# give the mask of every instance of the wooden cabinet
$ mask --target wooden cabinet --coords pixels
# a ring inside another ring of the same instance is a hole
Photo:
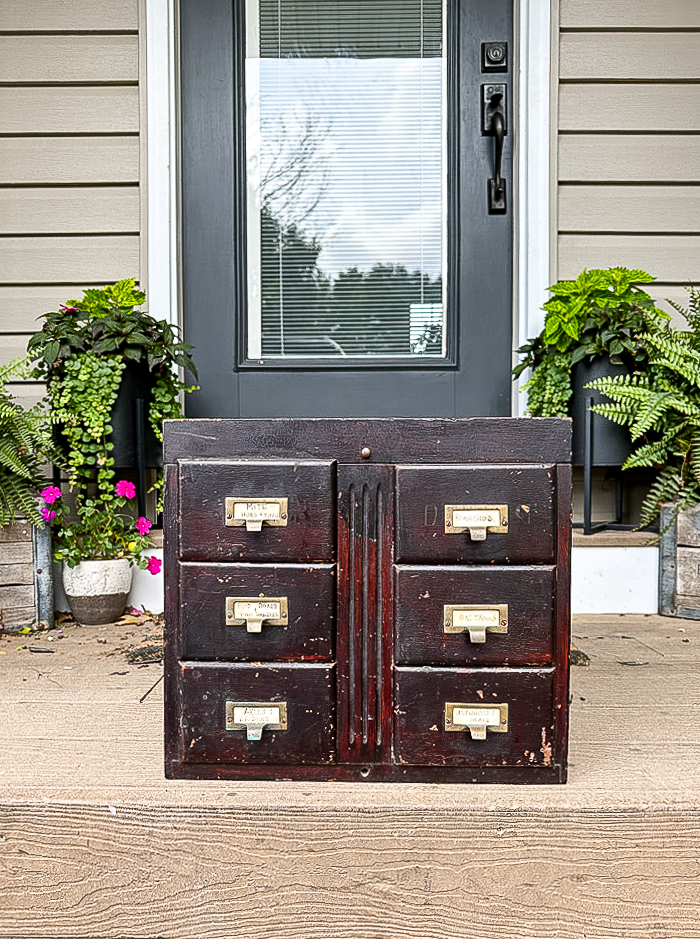
[[[563,782],[566,777],[568,690],[570,515],[570,423],[564,420],[483,419],[453,420],[189,420],[166,422],[166,775],[177,778],[256,778],[458,782]]]

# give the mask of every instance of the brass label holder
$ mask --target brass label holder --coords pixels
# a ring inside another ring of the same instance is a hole
[[[486,643],[486,633],[508,634],[508,604],[444,604],[443,609],[443,630],[445,634],[459,634],[468,633],[470,643]]]
[[[261,741],[263,729],[286,731],[288,727],[287,712],[287,702],[272,703],[266,702],[248,702],[226,701],[226,731],[236,731],[245,730],[247,741]]]
[[[445,730],[451,732],[470,732],[472,740],[485,740],[487,731],[495,733],[508,733],[508,704],[476,703],[461,703],[447,702],[445,706]]]
[[[487,532],[498,533],[508,533],[508,505],[478,505],[467,505],[445,505],[445,526],[444,530],[446,534],[456,534],[468,532],[472,541],[485,541]]]
[[[273,597],[269,598],[251,597],[226,597],[226,626],[245,625],[248,633],[261,633],[263,624],[284,626],[288,624],[288,601],[286,597]]]
[[[247,531],[261,531],[264,525],[271,527],[286,527],[288,523],[288,498],[229,497],[225,499],[225,526],[230,527],[245,527]]]

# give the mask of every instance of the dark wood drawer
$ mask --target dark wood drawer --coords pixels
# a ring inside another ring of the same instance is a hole
[[[269,661],[328,661],[333,659],[336,586],[335,565],[212,564],[202,563],[180,563],[179,658],[186,659]],[[260,627],[260,632],[249,631],[248,622],[230,622],[237,613],[249,614],[251,627],[255,629],[255,617],[269,614]],[[274,622],[277,608],[282,615]],[[271,608],[255,604],[256,599]]]
[[[253,461],[180,461],[178,465],[180,481],[180,557],[185,560],[278,561],[316,561],[333,560],[335,551],[335,464],[331,462]],[[242,507],[262,504],[263,500],[286,499],[287,503],[279,511],[280,516],[273,525],[263,522],[260,530],[248,530],[254,523],[232,518],[232,512],[227,510],[227,499],[243,500]]]
[[[485,566],[479,567],[449,566],[442,567],[396,566],[395,574],[396,663],[411,665],[550,665],[553,660],[553,635],[555,623],[555,568],[550,566],[532,567]],[[445,606],[460,606],[465,609],[450,612],[445,616]],[[445,631],[460,628],[465,632]]]
[[[527,766],[549,766],[556,762],[553,746],[553,669],[504,670],[500,669],[463,669],[397,668],[395,672],[395,748],[399,763],[422,765]],[[473,739],[469,729],[457,731],[446,730],[446,703],[461,705],[468,717],[477,711],[490,717],[496,705],[507,705],[507,732],[486,731],[485,739]]]
[[[335,735],[334,731],[335,679],[333,666],[297,665],[276,666],[193,664],[180,665],[181,757],[186,763],[233,762],[251,764],[326,764],[335,762]],[[248,717],[284,717],[285,729],[262,727],[259,739],[247,739],[247,729],[226,729],[236,714],[233,707],[248,708]],[[264,714],[260,709],[277,712]]]
[[[521,563],[547,563],[555,560],[555,467],[551,465],[475,466],[398,466],[396,472],[397,528],[396,533],[396,560],[401,562],[486,563],[500,562]],[[466,507],[466,511],[486,516],[497,506],[507,506],[507,523],[505,532],[486,530],[484,540],[474,540],[478,532],[446,530],[446,508],[450,506]]]

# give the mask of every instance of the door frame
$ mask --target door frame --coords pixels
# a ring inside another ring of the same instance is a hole
[[[555,176],[552,117],[556,112],[553,92],[557,84],[551,79],[556,61],[553,38],[557,36],[556,21],[557,5],[550,0],[515,0],[515,34],[519,50],[519,68],[514,78],[518,103],[514,161],[518,197],[514,204],[513,352],[526,338],[537,334],[542,328],[544,314],[541,309],[548,286],[554,278],[552,264],[555,254],[552,243]],[[146,249],[150,313],[175,324],[181,323],[181,283],[178,124],[178,0],[140,0],[140,45],[146,60],[146,167],[141,169],[146,191],[147,245]],[[522,414],[525,404],[524,397],[518,390],[526,376],[513,385],[512,414]]]

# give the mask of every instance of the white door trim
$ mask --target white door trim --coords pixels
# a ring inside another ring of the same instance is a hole
[[[513,363],[517,361],[515,348],[542,330],[545,315],[541,308],[547,297],[546,289],[551,283],[551,256],[552,130],[551,81],[552,55],[552,13],[550,0],[518,0],[516,12],[516,30],[519,68],[517,77],[518,115],[518,130],[515,143],[515,161],[519,198],[515,213],[515,287],[514,294]],[[523,415],[527,396],[519,393],[519,388],[527,379],[527,375],[514,385],[512,414]]]
[[[552,15],[551,0],[516,0],[516,34],[519,54],[513,57],[518,62],[517,89],[519,119],[515,145],[515,160],[519,197],[515,210],[515,258],[514,349],[541,329],[544,315],[541,310],[550,281],[552,142],[551,108]],[[148,224],[147,259],[150,312],[175,324],[179,322],[177,111],[176,0],[145,0],[145,25],[147,120],[147,212]],[[521,414],[524,408],[524,396],[514,389],[513,414]]]

